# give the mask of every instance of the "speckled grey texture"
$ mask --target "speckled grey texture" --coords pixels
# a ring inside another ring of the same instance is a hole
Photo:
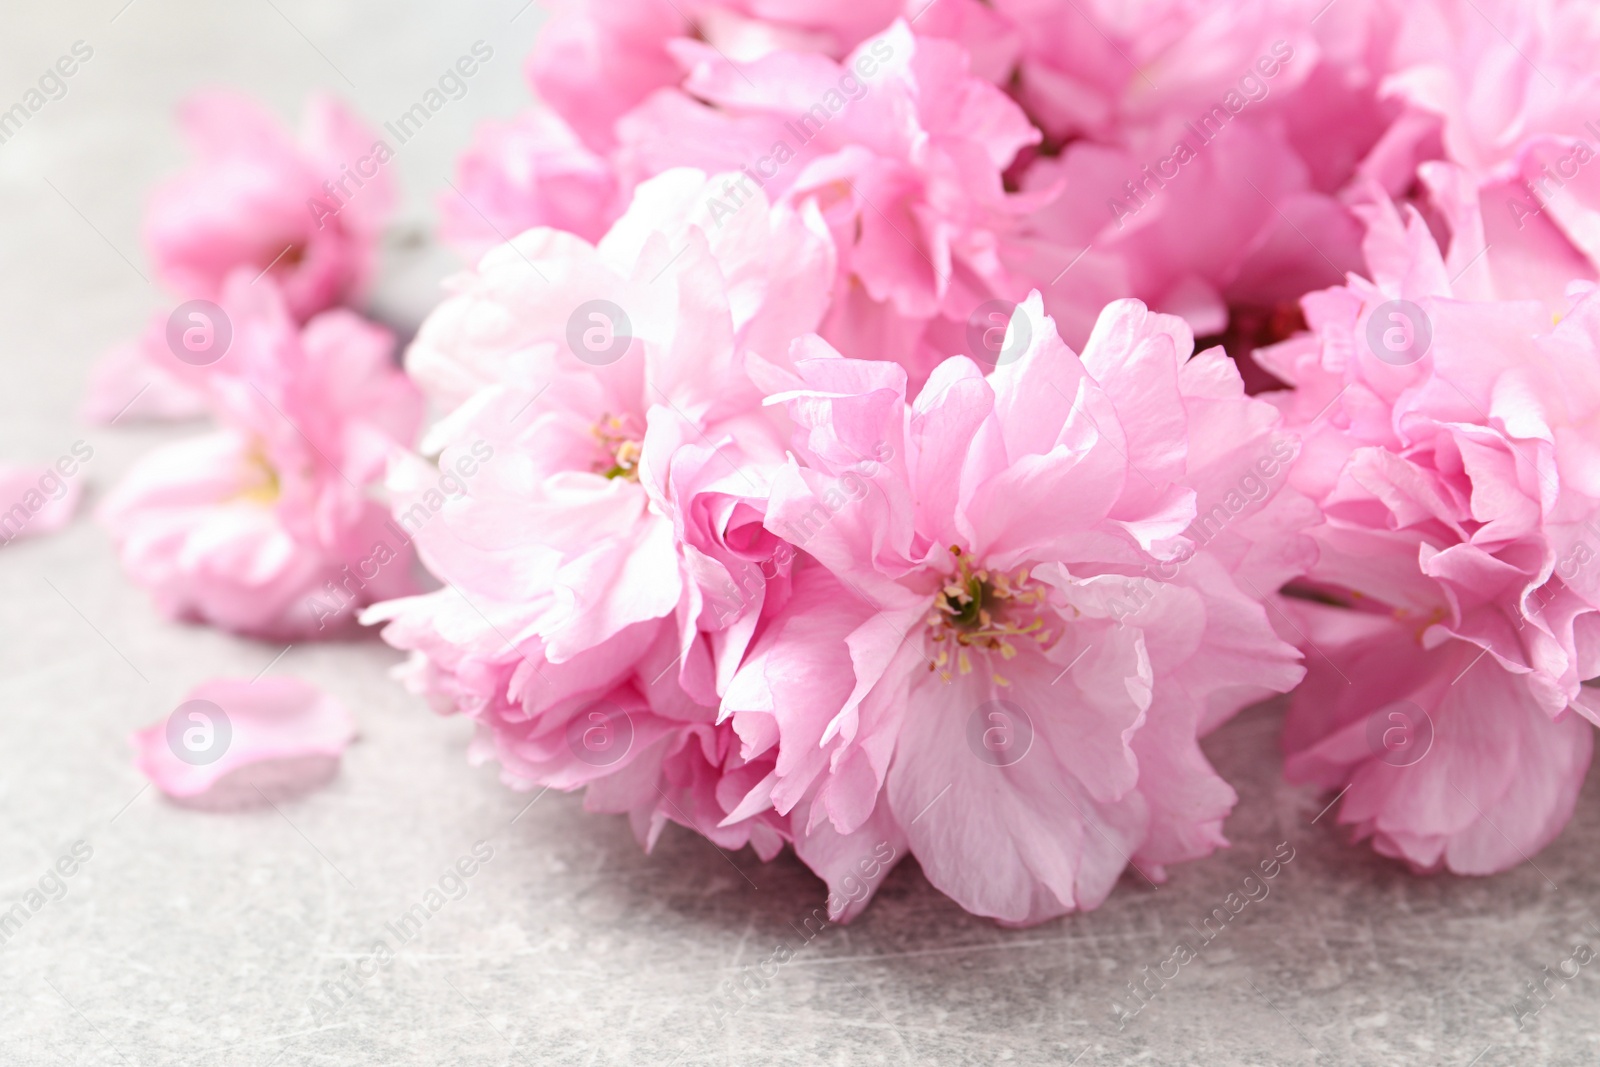
[[[104,534],[85,519],[61,535],[0,550],[0,910],[25,893],[79,839],[94,855],[0,952],[0,1061],[6,1064],[445,1065],[1177,1064],[1576,1065],[1600,1061],[1600,965],[1585,966],[1520,1033],[1512,1018],[1531,981],[1566,959],[1597,915],[1600,794],[1591,782],[1565,835],[1530,865],[1491,879],[1414,878],[1363,849],[1341,846],[1321,798],[1280,784],[1274,708],[1250,710],[1208,742],[1209,753],[1242,794],[1226,853],[1180,869],[1158,890],[1131,875],[1098,912],[1016,932],[962,914],[907,864],[894,872],[863,919],[804,938],[805,920],[822,902],[822,886],[790,857],[765,865],[670,830],[653,856],[640,853],[621,818],[586,815],[572,796],[519,797],[465,761],[466,724],[433,716],[385,676],[397,655],[373,643],[280,648],[162,622],[113,565]],[[181,158],[169,108],[190,87],[228,81],[289,110],[314,86],[340,90],[377,122],[402,110],[476,39],[491,43],[497,57],[396,161],[408,197],[401,230],[421,228],[473,121],[521,106],[521,62],[540,16],[517,0],[442,4],[147,0],[27,5],[15,0],[0,11],[0,103],[8,104],[78,38],[92,43],[95,58],[0,151],[0,458],[50,460],[82,438],[96,449],[87,471],[91,505],[144,448],[189,429],[87,429],[72,419],[92,356],[169,301],[144,281],[137,220],[150,184]],[[322,684],[354,708],[363,733],[329,786],[274,809],[220,815],[177,808],[141,786],[125,739],[208,675],[253,675],[268,666]],[[1295,853],[1269,888],[1119,1030],[1113,1005],[1134,1006],[1126,985],[1157,969],[1281,842]],[[387,967],[372,967],[373,943],[479,840],[494,854]],[[380,303],[400,317],[420,312],[448,259],[395,239]],[[736,1013],[715,998],[725,981],[755,987],[780,943],[796,952]],[[312,999],[343,973],[355,994],[329,1018]]]

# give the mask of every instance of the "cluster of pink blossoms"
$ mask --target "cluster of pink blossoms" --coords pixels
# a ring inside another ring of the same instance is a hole
[[[163,411],[204,403],[223,414],[224,432],[149,461],[105,506],[129,566],[170,611],[253,633],[321,633],[337,600],[411,655],[401,674],[438,709],[477,721],[476,758],[497,761],[511,787],[582,789],[592,810],[626,814],[647,848],[670,822],[769,859],[787,845],[828,883],[831,917],[859,914],[896,860],[913,855],[930,881],[967,910],[1019,925],[1098,905],[1127,871],[1150,881],[1219,847],[1236,797],[1199,742],[1244,706],[1287,693],[1287,775],[1328,790],[1352,835],[1422,871],[1498,872],[1545,846],[1572,815],[1600,710],[1600,394],[1600,16],[1586,0],[825,0],[572,0],[555,10],[527,67],[539,104],[481,129],[440,202],[444,236],[471,258],[395,370],[371,328],[335,306],[359,299],[389,196],[380,176],[357,193],[338,184],[376,140],[331,105],[318,105],[299,143],[238,104],[201,104],[187,116],[202,162],[151,210],[153,258],[179,293],[233,306],[241,351],[201,373],[157,359],[167,324],[101,378],[96,411],[159,362]],[[437,417],[412,456],[422,394]],[[411,586],[410,547],[439,587]],[[372,547],[404,530],[393,566]],[[390,518],[372,499],[385,466]]]
[[[482,260],[423,327],[407,369],[448,414],[432,432],[445,462],[481,438],[506,459],[418,541],[445,590],[372,609],[391,643],[413,651],[410,684],[482,725],[480,748],[517,788],[584,786],[594,809],[628,813],[646,844],[670,821],[768,857],[786,842],[829,883],[834,915],[854,914],[874,889],[872,856],[913,854],[930,880],[968,910],[1021,924],[1098,904],[1128,867],[1148,878],[1218,847],[1235,794],[1206,761],[1197,740],[1247,703],[1292,690],[1289,775],[1346,793],[1338,819],[1420,869],[1499,871],[1549,841],[1570,815],[1592,744],[1585,680],[1599,674],[1600,533],[1588,449],[1600,448],[1600,360],[1587,293],[1600,261],[1600,78],[1584,58],[1600,40],[1600,21],[1580,3],[1077,3],[1031,0],[832,4],[601,0],[558,9],[528,67],[542,104],[477,139],[445,201],[447,236]]]
[[[394,455],[414,445],[423,417],[424,397],[394,363],[394,334],[347,307],[361,298],[376,264],[377,240],[394,195],[385,173],[351,180],[349,160],[369,155],[375,136],[341,106],[325,98],[311,103],[299,142],[254,104],[236,97],[212,94],[189,102],[182,116],[198,160],[153,196],[145,226],[149,252],[161,279],[184,300],[170,315],[156,315],[140,340],[109,353],[94,375],[86,415],[93,421],[211,416],[218,424],[211,433],[162,446],[140,460],[99,509],[130,578],[149,589],[164,614],[259,637],[291,639],[349,633],[359,607],[418,589],[409,539],[394,534],[377,490]]]
[[[1308,531],[1319,551],[1295,586],[1311,595],[1288,602],[1308,647],[1308,680],[1294,694],[1285,736],[1290,778],[1348,790],[1339,816],[1381,851],[1419,868],[1483,874],[1511,867],[1552,840],[1570,817],[1592,753],[1592,722],[1600,722],[1600,692],[1583,684],[1600,673],[1600,307],[1591,284],[1575,283],[1559,315],[1539,300],[1500,298],[1481,225],[1465,225],[1443,255],[1419,213],[1380,202],[1368,209],[1367,259],[1373,276],[1304,298],[1310,332],[1258,353],[1264,364],[1295,388],[1277,396],[1304,443],[1290,483],[1319,504],[1323,520]],[[1411,344],[1390,346],[1384,333],[1409,327],[1418,331]]]
[[[1130,860],[1150,875],[1215,849],[1235,795],[1201,755],[1197,737],[1246,704],[1289,689],[1304,673],[1252,589],[1275,589],[1294,574],[1284,556],[1254,539],[1293,526],[1293,512],[1239,493],[1296,451],[1271,403],[1250,398],[1221,348],[1195,356],[1189,326],[1128,299],[1108,306],[1080,356],[1065,344],[1034,295],[1011,317],[1004,361],[991,372],[962,354],[940,361],[914,391],[901,363],[847,358],[816,333],[839,262],[828,224],[814,204],[752,204],[718,225],[705,207],[724,179],[681,168],[646,182],[598,246],[554,230],[532,230],[489,254],[428,320],[407,356],[411,375],[453,410],[431,432],[445,466],[483,441],[496,458],[417,538],[421,557],[446,588],[370,609],[391,643],[417,653],[406,676],[420,690],[483,724],[480,754],[498,759],[513,786],[587,787],[591,807],[628,813],[647,842],[670,820],[769,857],[787,842],[829,882],[836,917],[865,905],[858,869],[883,850],[916,855],[932,881],[970,910],[1020,924],[1099,904]],[[1224,530],[1191,529],[1205,504],[1240,504]],[[399,515],[413,505],[409,475],[392,481]],[[1131,575],[1164,575],[1135,590]]]

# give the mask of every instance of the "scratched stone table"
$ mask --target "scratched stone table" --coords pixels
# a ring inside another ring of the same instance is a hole
[[[1208,752],[1241,793],[1228,851],[1178,870],[1159,889],[1132,875],[1097,912],[1014,932],[965,915],[905,863],[855,925],[815,930],[821,885],[788,856],[767,865],[671,830],[647,857],[619,818],[585,815],[576,797],[515,795],[466,760],[467,724],[431,714],[386,677],[398,655],[373,641],[283,649],[163,621],[118,572],[102,532],[84,517],[62,534],[0,549],[0,912],[45,883],[49,898],[0,944],[0,1060],[7,1064],[443,1065],[1056,1064],[1591,1064],[1600,1059],[1600,966],[1585,967],[1533,1016],[1527,986],[1573,954],[1600,891],[1600,793],[1592,781],[1566,834],[1530,865],[1490,879],[1413,878],[1364,850],[1342,847],[1321,798],[1279,782],[1275,707],[1253,708],[1208,741]],[[91,506],[143,450],[192,428],[86,427],[74,415],[93,356],[171,301],[150,284],[137,223],[149,185],[183,158],[169,112],[180,95],[202,85],[237,84],[289,112],[315,87],[341,91],[376,125],[402,114],[478,40],[495,51],[469,85],[396,153],[406,204],[388,243],[377,308],[403,329],[423,312],[452,260],[427,241],[433,196],[478,118],[514,113],[524,96],[520,67],[540,16],[517,0],[445,3],[150,0],[22,4],[0,11],[0,110],[12,106],[80,40],[93,54],[0,145],[0,457],[51,461],[82,440],[95,450],[83,473]],[[176,807],[145,787],[129,761],[128,732],[163,715],[201,678],[269,671],[316,681],[353,708],[363,734],[326,787],[280,806],[222,814]],[[1187,963],[1172,955],[1264,860],[1294,857]],[[402,917],[433,891],[444,901],[424,922]],[[393,960],[374,955],[396,928],[409,935]],[[750,991],[735,1005],[717,994],[735,982]]]

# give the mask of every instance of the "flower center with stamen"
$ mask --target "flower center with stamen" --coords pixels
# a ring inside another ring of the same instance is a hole
[[[281,494],[281,481],[277,471],[268,459],[263,448],[259,442],[251,446],[244,458],[248,474],[247,485],[234,494],[234,499],[265,505],[275,504]]]
[[[620,478],[631,481],[638,481],[638,465],[643,451],[639,435],[634,432],[632,418],[604,415],[592,430],[605,456],[595,463],[594,470],[609,479]]]
[[[974,567],[958,545],[949,550],[956,564],[956,573],[949,576],[938,594],[928,618],[930,649],[929,671],[937,671],[944,682],[952,681],[953,671],[962,675],[971,674],[973,654],[980,652],[996,652],[1001,660],[1011,660],[1028,640],[1044,646],[1053,635],[1044,625],[1043,609],[1047,590],[1030,578],[1026,566],[1013,574]],[[1000,686],[1009,686],[1009,681],[989,661],[992,680]]]

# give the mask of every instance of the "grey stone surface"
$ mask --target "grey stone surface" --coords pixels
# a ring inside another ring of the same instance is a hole
[[[7,1064],[444,1065],[1176,1064],[1575,1065],[1600,1061],[1600,966],[1588,966],[1519,1032],[1512,1017],[1530,982],[1566,958],[1596,912],[1599,793],[1592,782],[1567,833],[1532,864],[1490,879],[1414,878],[1363,849],[1342,846],[1320,798],[1280,783],[1274,708],[1252,709],[1209,741],[1209,752],[1242,794],[1226,853],[1180,869],[1159,889],[1130,876],[1100,911],[1014,932],[965,915],[903,864],[862,919],[803,941],[795,928],[822,903],[822,886],[790,857],[766,865],[670,830],[653,856],[641,853],[620,818],[584,814],[577,798],[549,793],[532,805],[465,760],[466,723],[433,716],[386,677],[397,655],[372,642],[282,649],[162,621],[118,572],[102,532],[85,517],[62,535],[0,549],[0,907],[10,906],[78,839],[94,856],[0,951],[0,1061]],[[93,443],[89,506],[144,448],[189,429],[87,429],[72,418],[92,357],[170,300],[143,280],[137,221],[150,184],[181,158],[169,108],[185,90],[219,81],[244,87],[288,111],[314,86],[339,89],[377,122],[405,108],[476,38],[493,43],[497,59],[397,160],[409,196],[401,231],[426,227],[431,197],[477,118],[514,111],[523,95],[520,66],[539,17],[516,0],[437,4],[142,0],[47,5],[10,0],[0,12],[0,106],[6,106],[78,38],[93,44],[95,57],[0,153],[0,457],[51,460],[80,438]],[[269,667],[320,683],[354,708],[363,734],[325,789],[272,808],[220,815],[176,807],[142,786],[125,739],[209,675],[250,675]],[[324,980],[370,968],[373,941],[481,839],[494,856],[332,1019],[318,1023],[312,1002]],[[1119,1030],[1113,1006],[1283,841],[1295,855],[1271,887]],[[447,259],[397,239],[380,303],[401,318],[421,312]],[[788,942],[799,951],[735,1016],[717,1021],[714,995]]]

